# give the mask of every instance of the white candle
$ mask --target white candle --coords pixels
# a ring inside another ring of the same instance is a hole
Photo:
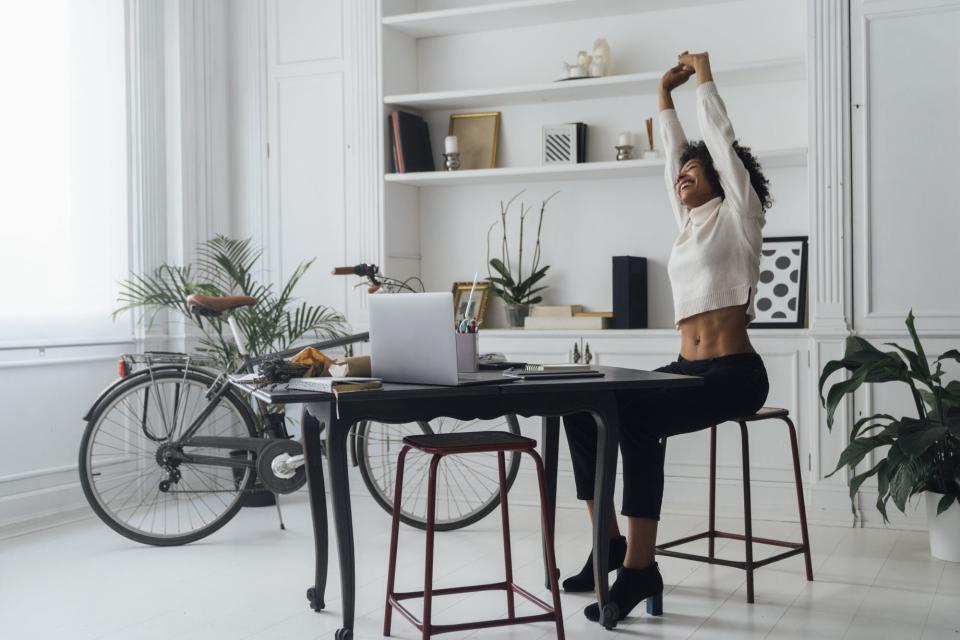
[[[445,139],[445,153],[447,154],[458,153],[458,140],[457,136],[447,136]]]
[[[633,136],[632,132],[628,131],[619,134],[618,142],[618,146],[624,146],[633,145]]]

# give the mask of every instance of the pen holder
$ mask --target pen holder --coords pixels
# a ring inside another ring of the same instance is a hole
[[[458,372],[474,372],[478,371],[478,332],[472,333],[455,333],[457,365]]]

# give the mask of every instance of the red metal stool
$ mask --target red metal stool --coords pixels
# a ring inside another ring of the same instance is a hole
[[[805,508],[801,479],[796,430],[786,409],[771,407],[764,407],[751,416],[734,418],[729,421],[739,422],[741,432],[743,477],[744,517],[744,535],[717,531],[715,525],[716,457],[716,425],[711,427],[710,448],[710,471],[708,531],[656,545],[656,554],[744,569],[747,575],[747,603],[754,603],[754,569],[800,554],[804,554],[807,581],[813,581],[813,576]],[[749,449],[747,423],[767,419],[781,419],[787,424],[790,438],[802,541],[799,543],[752,536],[752,522],[750,488]],[[735,561],[716,558],[714,552],[715,538],[743,540],[745,544],[745,561]],[[669,548],[702,539],[708,538],[708,556],[673,551]],[[753,543],[785,547],[789,550],[758,561],[753,560]]]
[[[392,612],[394,608],[421,631],[425,640],[440,633],[543,621],[555,621],[558,640],[564,640],[564,634],[553,542],[548,524],[543,463],[535,449],[537,441],[507,432],[488,431],[410,436],[404,438],[404,446],[399,454],[394,502],[384,624],[384,636],[390,636]],[[498,453],[501,509],[504,545],[505,580],[494,583],[438,589],[433,589],[433,567],[437,474],[438,463],[445,455],[492,452]],[[546,559],[553,602],[552,607],[513,582],[504,452],[524,452],[533,458],[537,471],[541,503],[541,523],[546,549]],[[411,448],[432,455],[429,468],[424,590],[416,592],[394,592],[403,477],[405,458]],[[506,590],[508,618],[454,624],[437,625],[432,623],[432,600],[434,595],[444,595],[492,590]],[[515,615],[514,594],[518,594],[543,609],[546,613],[519,617]],[[401,604],[402,600],[423,597],[423,621],[419,620]]]

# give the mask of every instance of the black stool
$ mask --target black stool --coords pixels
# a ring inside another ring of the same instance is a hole
[[[812,582],[813,576],[805,506],[802,487],[796,430],[786,409],[771,407],[763,407],[753,415],[730,419],[740,425],[742,448],[744,511],[744,535],[717,531],[715,525],[716,457],[716,425],[711,427],[710,444],[710,473],[708,531],[657,545],[656,554],[744,569],[747,575],[747,603],[754,603],[754,569],[803,553],[805,557],[806,578]],[[752,536],[752,521],[750,487],[749,452],[747,423],[769,419],[781,419],[788,425],[791,446],[802,542],[798,543]],[[735,561],[716,558],[714,552],[715,538],[743,540],[745,544],[745,561]],[[702,539],[708,538],[708,555],[704,556],[674,551],[669,548]],[[758,561],[753,560],[753,543],[785,547],[789,550]]]
[[[549,526],[543,464],[535,449],[537,441],[507,432],[485,431],[473,432],[409,436],[404,438],[404,446],[399,455],[395,490],[384,623],[384,636],[390,636],[392,610],[396,609],[422,632],[424,640],[440,633],[543,621],[555,621],[558,640],[564,640],[564,633],[553,541]],[[505,580],[500,582],[439,589],[433,589],[433,571],[437,470],[440,461],[445,455],[496,452],[498,456],[500,493],[504,546]],[[528,454],[533,458],[537,471],[541,504],[541,523],[546,551],[546,560],[553,603],[552,607],[517,585],[513,581],[504,453],[514,451]],[[394,591],[404,464],[407,453],[412,448],[432,456],[429,468],[424,591],[398,593]],[[445,595],[490,590],[506,590],[508,617],[504,619],[495,619],[456,624],[436,625],[431,622],[433,595]],[[518,594],[544,610],[544,614],[516,617],[513,594]],[[400,603],[403,599],[424,597],[422,622]]]

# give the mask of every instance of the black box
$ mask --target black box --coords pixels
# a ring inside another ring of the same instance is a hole
[[[647,303],[647,261],[645,257],[622,256],[613,256],[612,261],[612,288],[613,310],[612,329],[628,329],[647,328],[648,324]]]

